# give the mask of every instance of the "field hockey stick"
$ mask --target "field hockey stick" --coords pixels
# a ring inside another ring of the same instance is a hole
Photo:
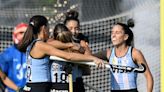
[[[73,92],[73,83],[72,70],[72,64],[71,63],[67,63],[66,69],[65,70],[68,74],[69,87],[69,92]]]
[[[138,64],[138,67],[122,66],[116,65],[114,65],[110,64],[110,67],[113,72],[117,72],[120,71],[118,72],[123,73],[134,72],[141,73],[145,72],[146,68],[146,66],[145,65],[141,63],[142,64]]]
[[[106,68],[110,68],[114,70],[119,70],[123,72],[134,72],[141,73],[145,72],[146,68],[146,66],[145,65],[141,63],[142,64],[138,64],[138,67],[123,66],[109,64],[108,62],[104,61],[105,65]],[[71,62],[72,63],[84,64],[94,66],[98,66],[93,62]],[[68,61],[62,58],[54,56],[50,56],[51,61],[52,60],[56,60],[70,62]]]

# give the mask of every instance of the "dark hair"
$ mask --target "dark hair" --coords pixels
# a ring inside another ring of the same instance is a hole
[[[73,20],[78,22],[78,25],[80,25],[79,18],[78,20],[78,15],[79,15],[77,11],[73,10],[70,10],[70,11],[66,13],[66,17],[64,21],[65,26],[70,20]]]
[[[129,28],[133,28],[134,26],[134,20],[133,19],[129,19],[127,22],[127,24],[122,23],[118,23],[115,25],[119,25],[122,26],[122,27],[124,31],[124,33],[129,35],[128,39],[126,40],[126,44],[130,46],[131,45],[132,45],[134,37],[132,30]]]
[[[28,27],[21,42],[20,41],[20,45],[19,43],[18,46],[19,50],[25,52],[28,45],[35,39],[37,39],[38,32],[39,34],[41,30],[39,29],[43,26],[47,26],[48,24],[48,19],[47,21],[46,17],[40,15],[36,15],[31,18],[30,19]]]
[[[54,31],[53,35],[55,40],[58,40],[65,43],[72,42],[73,41],[72,38],[72,34],[71,33],[68,29],[64,24],[57,24],[54,29]]]

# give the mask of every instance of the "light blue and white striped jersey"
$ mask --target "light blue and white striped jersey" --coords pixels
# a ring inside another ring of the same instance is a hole
[[[27,58],[27,81],[28,83],[43,82],[50,82],[50,75],[49,60],[49,56],[46,56],[42,58],[33,58],[30,54],[30,52],[33,46],[36,41],[42,41],[40,40],[35,40],[28,46],[26,54]]]
[[[133,89],[137,88],[136,80],[137,76],[137,73],[133,72],[126,72],[125,67],[137,67],[137,66],[134,62],[132,58],[132,49],[134,48],[130,47],[129,47],[127,52],[124,56],[120,57],[117,57],[115,54],[115,48],[112,48],[112,51],[109,59],[109,63],[111,66],[112,64],[114,68],[115,66],[119,67],[123,67],[125,68],[119,69],[114,69],[110,68],[111,74],[111,90],[124,90]]]

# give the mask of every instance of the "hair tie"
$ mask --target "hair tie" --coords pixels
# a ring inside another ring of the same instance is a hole
[[[31,25],[34,26],[34,22],[30,22]]]

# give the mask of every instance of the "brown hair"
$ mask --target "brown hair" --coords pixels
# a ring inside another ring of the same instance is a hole
[[[72,42],[73,40],[72,41],[72,36],[71,32],[69,32],[67,27],[63,24],[57,24],[54,29],[54,31],[53,35],[55,40],[58,40],[64,43]]]
[[[122,23],[118,23],[115,25],[119,25],[122,26],[123,29],[126,35],[127,33],[129,36],[127,40],[126,39],[126,44],[129,46],[133,45],[134,36],[132,31],[131,28],[132,28],[136,25],[134,25],[134,20],[133,19],[129,19],[127,22],[127,24]]]
[[[33,40],[37,39],[37,35],[39,34],[41,30],[39,29],[43,26],[47,26],[48,24],[48,19],[47,21],[46,17],[40,15],[36,15],[34,16],[30,19],[28,27],[21,42],[20,43],[19,45],[18,43],[18,49],[23,52],[25,52],[27,48],[27,47]]]
[[[70,11],[66,13],[66,17],[64,21],[65,26],[68,22],[72,20],[77,21],[79,27],[80,25],[80,23],[78,18],[79,14],[78,12],[74,10],[70,10]]]

